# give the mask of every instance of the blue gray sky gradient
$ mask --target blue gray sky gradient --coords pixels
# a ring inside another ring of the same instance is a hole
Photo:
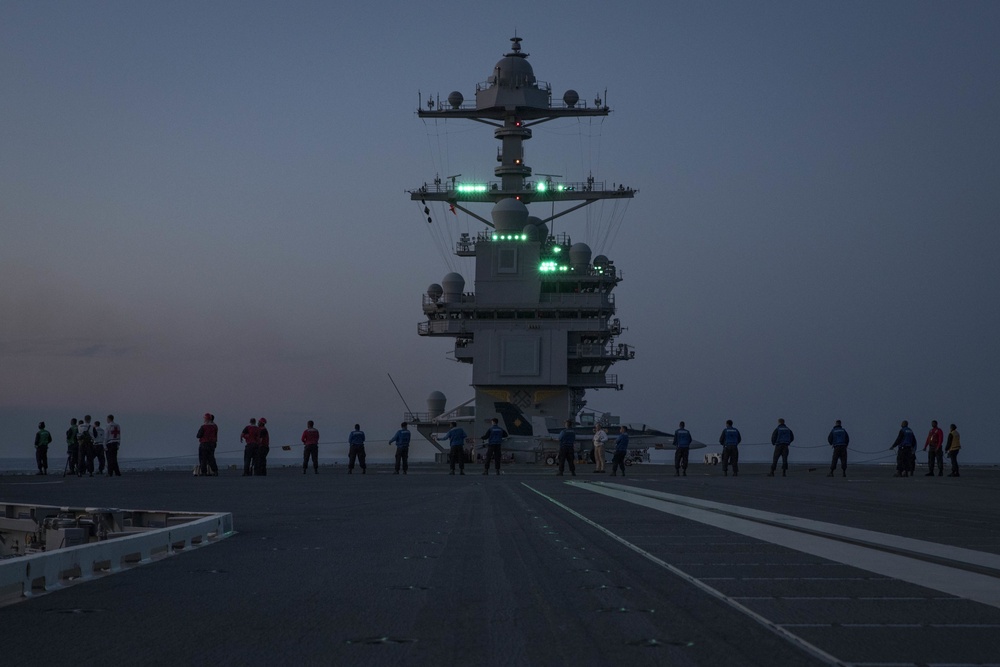
[[[0,418],[0,457],[29,455],[37,420],[62,428],[71,416],[117,414],[132,456],[191,454],[202,412],[217,414],[225,449],[238,449],[237,434],[250,416],[268,416],[275,440],[296,442],[307,419],[315,419],[325,442],[342,442],[356,421],[375,439],[389,438],[405,411],[386,374],[391,373],[411,408],[422,411],[428,392],[441,389],[453,405],[470,398],[471,368],[448,360],[450,341],[418,338],[421,293],[453,268],[472,282],[471,267],[439,249],[459,232],[482,229],[475,221],[435,209],[431,226],[405,192],[439,175],[489,179],[498,145],[489,129],[474,123],[429,124],[414,116],[419,98],[460,90],[469,100],[518,32],[538,78],[588,99],[604,94],[614,113],[606,120],[540,125],[525,150],[535,172],[624,183],[641,191],[626,209],[609,206],[562,219],[561,230],[611,256],[625,275],[616,300],[637,360],[614,367],[625,391],[590,393],[590,406],[665,429],[684,418],[697,439],[713,442],[729,417],[751,442],[763,442],[783,416],[802,445],[822,445],[834,419],[842,418],[859,450],[884,450],[905,417],[922,438],[931,419],[960,424],[968,460],[999,461],[994,439],[1000,369],[997,251],[1000,247],[1000,4],[993,2],[646,2],[506,3],[503,13],[447,0],[431,6],[377,1],[354,6],[322,2],[37,2],[0,4]]]

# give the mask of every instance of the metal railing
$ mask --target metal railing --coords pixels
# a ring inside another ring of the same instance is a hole
[[[0,561],[0,605],[8,604],[75,583],[91,580],[98,576],[116,573],[129,566],[145,564],[184,550],[207,545],[234,534],[232,515],[228,513],[178,513],[174,520],[184,517],[184,523],[149,529],[96,542],[9,558]]]

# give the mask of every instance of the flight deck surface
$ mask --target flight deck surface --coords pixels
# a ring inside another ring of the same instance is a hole
[[[719,467],[697,466],[678,479],[671,467],[632,465],[626,478],[594,474],[591,466],[578,466],[578,476],[557,477],[551,467],[520,464],[484,477],[479,466],[468,466],[465,476],[449,476],[444,466],[416,465],[399,477],[383,466],[348,475],[342,466],[303,475],[298,468],[275,468],[267,477],[245,478],[230,470],[213,479],[168,472],[138,472],[119,478],[0,476],[0,500],[10,502],[232,513],[236,535],[215,544],[0,608],[5,658],[13,664],[156,664],[583,665],[1000,665],[1000,470],[965,467],[962,477],[893,478],[890,467],[850,466],[847,477],[826,478],[826,469],[791,468],[788,477],[766,478],[767,465],[744,464],[738,477],[722,477]]]

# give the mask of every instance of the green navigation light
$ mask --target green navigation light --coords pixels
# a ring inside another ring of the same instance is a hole
[[[555,260],[547,260],[540,263],[539,268],[539,272],[543,273],[547,273],[570,272],[570,266],[566,265],[559,265]]]

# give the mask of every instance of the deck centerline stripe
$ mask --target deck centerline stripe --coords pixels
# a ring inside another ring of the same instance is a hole
[[[825,536],[741,517],[734,511],[746,509],[734,507],[732,512],[723,512],[698,507],[686,502],[675,502],[672,498],[654,497],[646,493],[633,493],[629,487],[599,483],[581,483],[569,482],[572,486],[722,529],[861,569],[888,577],[1000,608],[1000,578],[938,563],[919,559],[838,539],[839,532],[831,531]],[[865,531],[871,535],[879,535],[871,531]],[[773,518],[782,516],[769,513]]]
[[[765,628],[824,663],[838,667],[848,667],[846,663],[745,606],[730,597],[632,543],[553,498],[522,482],[524,487],[603,533],[638,554],[726,604],[757,622]]]

